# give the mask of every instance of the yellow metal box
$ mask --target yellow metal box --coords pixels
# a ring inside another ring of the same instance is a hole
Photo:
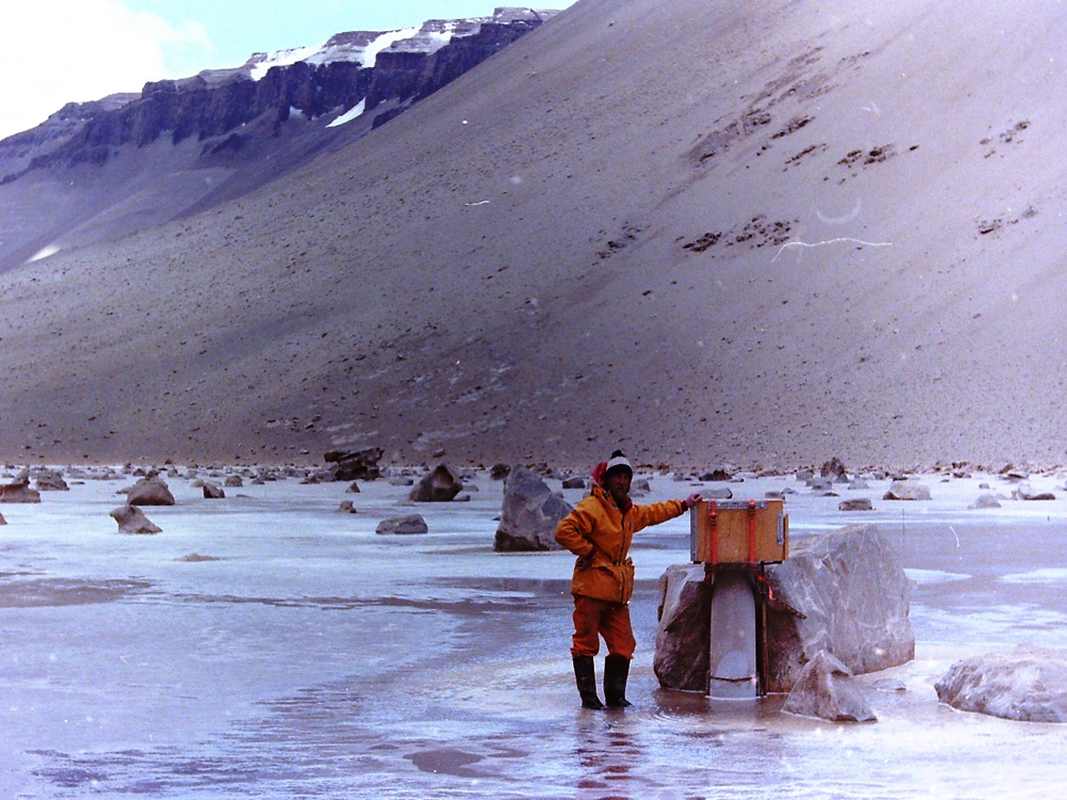
[[[787,558],[789,541],[788,516],[784,512],[784,501],[780,499],[758,500],[706,500],[700,502],[690,510],[692,561],[714,564],[780,562]]]

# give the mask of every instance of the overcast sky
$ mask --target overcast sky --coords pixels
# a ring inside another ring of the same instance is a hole
[[[7,0],[0,17],[0,138],[35,126],[69,101],[91,101],[116,92],[139,92],[146,81],[191,76],[203,69],[239,66],[253,53],[318,44],[334,33],[351,30],[386,30],[416,25],[427,19],[490,16],[495,6],[510,4],[491,0],[312,0],[52,0]],[[564,8],[575,0],[550,0],[533,7]]]

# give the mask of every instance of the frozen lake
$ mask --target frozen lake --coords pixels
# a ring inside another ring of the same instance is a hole
[[[779,714],[784,697],[731,702],[660,690],[652,671],[657,578],[668,565],[689,561],[688,520],[684,517],[638,535],[633,552],[639,583],[632,606],[638,645],[624,713],[581,710],[570,664],[570,554],[502,555],[491,551],[503,485],[479,473],[469,503],[411,505],[405,487],[362,481],[360,494],[345,494],[346,483],[302,485],[295,479],[228,489],[223,500],[206,500],[187,478],[166,477],[178,505],[143,510],[164,532],[154,536],[121,535],[108,514],[132,480],[73,482],[69,492],[45,492],[40,505],[0,504],[8,524],[0,528],[0,798],[160,797],[165,798],[855,798],[1046,798],[1067,795],[1067,726],[1012,722],[956,711],[938,704],[933,685],[957,658],[1023,643],[1067,649],[1067,499],[1062,477],[1034,477],[1030,484],[1058,495],[1052,502],[1003,500],[1001,509],[970,510],[983,481],[1009,499],[1012,485],[988,474],[950,480],[926,475],[932,501],[882,502],[888,481],[870,481],[869,491],[835,489],[841,497],[819,497],[789,476],[729,484],[738,498],[786,489],[793,539],[858,522],[874,522],[893,545],[915,585],[911,611],[918,657],[904,667],[860,678],[880,721],[863,725],[836,725]],[[404,537],[375,535],[381,518],[416,512],[426,517],[430,534]],[[648,501],[688,495],[694,485],[656,474]],[[870,496],[876,511],[840,513],[840,498]],[[359,514],[338,512],[342,500],[352,500]]]

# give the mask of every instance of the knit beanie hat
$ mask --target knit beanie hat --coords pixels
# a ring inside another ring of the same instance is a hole
[[[612,454],[603,472],[603,477],[606,478],[615,470],[625,470],[632,477],[633,473],[633,469],[630,463],[621,450],[615,450]]]

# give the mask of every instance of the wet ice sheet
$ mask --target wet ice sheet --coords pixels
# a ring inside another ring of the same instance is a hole
[[[793,487],[786,505],[799,538],[854,521],[877,521],[916,583],[912,614],[919,642],[917,660],[887,674],[863,677],[880,722],[863,726],[833,726],[778,714],[781,698],[734,704],[658,690],[651,666],[655,626],[655,582],[666,566],[688,560],[688,523],[681,518],[637,537],[638,585],[632,609],[639,646],[629,687],[634,709],[612,714],[583,712],[577,705],[567,652],[571,606],[567,589],[572,559],[565,554],[499,555],[490,551],[501,486],[480,475],[472,503],[409,507],[403,489],[377,481],[353,496],[340,484],[301,486],[292,481],[229,490],[224,501],[206,501],[184,480],[169,479],[179,505],[145,512],[164,532],[154,537],[120,536],[107,512],[116,505],[115,484],[92,482],[46,496],[40,506],[1,506],[9,525],[0,529],[0,664],[0,797],[413,797],[944,797],[1051,797],[1067,782],[1059,763],[1067,735],[1060,726],[1011,723],[939,707],[932,685],[956,658],[1025,641],[1067,648],[1062,586],[1067,500],[968,512],[979,481],[931,482],[932,503],[892,505],[878,501],[885,484],[873,484],[874,514],[840,514],[836,498],[818,497],[788,478],[769,478],[733,485],[737,496]],[[423,512],[432,533],[419,537],[379,537],[372,531],[381,517]],[[694,488],[658,475],[651,500],[683,496]],[[887,678],[907,686],[903,694],[873,688]],[[360,514],[336,512],[342,499],[352,499]],[[217,560],[181,560],[195,553]]]

